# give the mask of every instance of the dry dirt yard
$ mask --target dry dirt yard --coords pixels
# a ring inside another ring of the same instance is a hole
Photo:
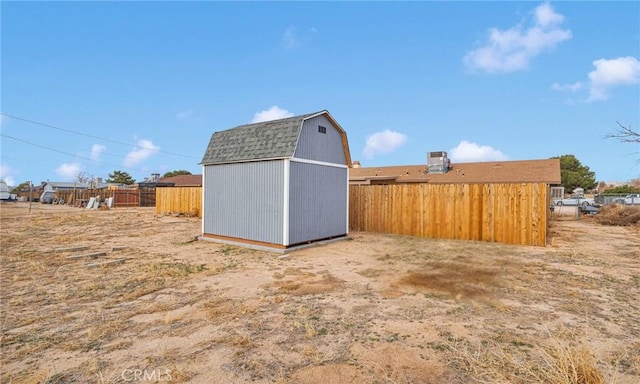
[[[1,383],[124,383],[129,382],[224,383],[640,383],[640,227],[606,227],[587,219],[552,222],[553,243],[546,248],[426,239],[367,233],[351,233],[352,239],[296,251],[283,258],[278,254],[195,240],[201,230],[199,218],[155,215],[153,208],[94,210],[36,204],[19,203],[1,205]]]

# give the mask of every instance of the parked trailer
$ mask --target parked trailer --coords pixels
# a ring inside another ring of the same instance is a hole
[[[55,192],[51,190],[45,190],[41,195],[39,199],[42,204],[53,204],[54,202],[55,196]]]
[[[5,201],[16,201],[17,196],[14,194],[10,193],[9,187],[8,186],[4,180],[0,180],[0,200]]]
[[[640,194],[630,194],[626,196],[625,195],[624,202],[627,205],[640,205]]]

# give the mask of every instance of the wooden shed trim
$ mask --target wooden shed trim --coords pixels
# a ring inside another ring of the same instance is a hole
[[[233,242],[250,244],[259,246],[266,247],[281,249],[286,249],[287,247],[281,244],[272,243],[259,241],[233,237],[228,236],[211,234],[203,233],[203,237]]]

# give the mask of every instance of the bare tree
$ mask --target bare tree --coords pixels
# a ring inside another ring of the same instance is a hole
[[[636,143],[640,143],[640,132],[637,132],[631,129],[630,125],[626,126],[617,121],[618,127],[614,132],[605,135],[605,138],[615,138],[621,142]]]
[[[626,126],[621,123],[617,121],[618,127],[614,132],[605,135],[605,138],[614,138],[621,142],[626,143],[640,143],[640,132],[635,132],[637,131],[632,130],[630,125]],[[640,156],[636,161],[637,164],[640,164]],[[640,154],[640,152],[635,152],[635,154]]]
[[[86,172],[82,171],[76,176],[76,181],[81,184],[87,183],[92,177],[93,176],[89,176]]]
[[[87,173],[83,171],[80,171],[76,177],[75,182],[76,182],[80,184],[87,184],[93,186],[97,185],[97,181],[98,181],[96,177]]]

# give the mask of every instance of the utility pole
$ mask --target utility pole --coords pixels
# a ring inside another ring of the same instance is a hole
[[[31,212],[31,207],[33,196],[33,186],[32,181],[29,181],[29,188],[30,186],[29,193],[29,215]]]

